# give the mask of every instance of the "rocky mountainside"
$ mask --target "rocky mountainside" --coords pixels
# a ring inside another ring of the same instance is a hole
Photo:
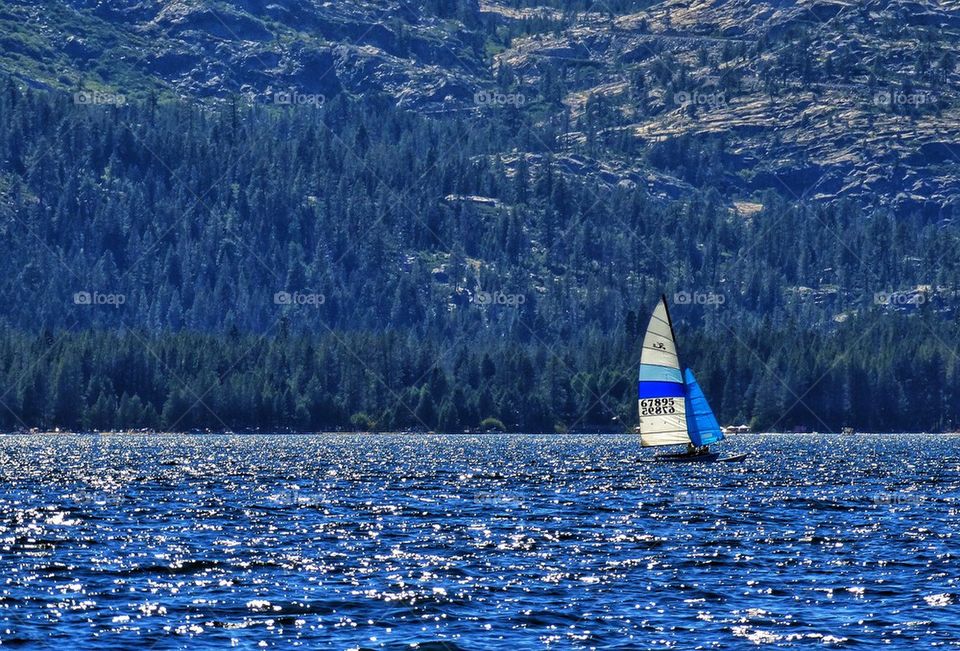
[[[850,196],[868,203],[890,204],[899,212],[945,217],[958,200],[958,79],[954,54],[960,27],[960,2],[886,2],[882,3],[709,1],[672,0],[629,15],[583,15],[565,31],[515,39],[511,47],[498,55],[496,64],[515,73],[525,86],[542,76],[541,61],[570,61],[588,71],[563,99],[580,130],[570,134],[584,141],[591,102],[601,117],[593,137],[629,139],[647,148],[670,150],[668,143],[685,137],[715,143],[720,178],[713,180],[736,194],[773,188],[789,197],[823,199]],[[612,120],[602,121],[604,111],[617,113]],[[660,167],[670,168],[670,156],[664,156]]]
[[[542,7],[522,0],[385,1],[255,0],[64,0],[46,3],[0,1],[0,68],[26,83],[81,92],[80,101],[114,101],[153,93],[210,100],[240,96],[252,101],[317,107],[335,94],[382,95],[411,110],[468,119],[501,119],[534,125],[547,135],[524,151],[503,152],[508,171],[523,160],[527,165],[552,164],[562,174],[589,175],[608,184],[646,185],[653,195],[672,199],[698,188],[715,187],[733,206],[752,202],[769,189],[792,199],[830,200],[843,197],[930,220],[948,219],[960,200],[960,81],[955,54],[960,43],[960,0],[859,2],[828,1],[670,0],[661,3],[544,1]]]

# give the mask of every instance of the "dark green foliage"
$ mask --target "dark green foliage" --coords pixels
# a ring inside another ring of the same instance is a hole
[[[734,210],[712,184],[722,176],[715,143],[683,139],[651,153],[665,166],[708,189],[676,202],[653,198],[644,187],[611,187],[551,164],[551,127],[476,118],[421,118],[374,99],[355,103],[340,95],[322,109],[210,108],[179,104],[132,104],[119,108],[73,104],[68,96],[21,90],[7,80],[0,89],[0,427],[319,428],[474,428],[493,417],[510,429],[539,431],[628,426],[634,423],[638,339],[659,293],[693,298],[674,309],[683,351],[724,421],[751,420],[759,427],[933,429],[957,425],[956,297],[959,231],[951,220],[918,216],[902,220],[849,203],[792,203],[773,193],[753,198],[759,210]],[[876,305],[876,293],[931,286],[924,305]],[[81,292],[114,298],[113,303],[85,304]],[[528,158],[496,154],[512,150],[533,152]],[[721,295],[719,306],[698,300]]]
[[[246,335],[231,337],[185,333],[153,336],[138,331],[55,333],[53,343],[35,335],[7,332],[0,335],[0,429],[56,426],[73,429],[152,428],[167,430],[252,428],[394,430],[398,429],[556,431],[628,427],[635,423],[639,342],[623,333],[608,336],[592,329],[563,344],[489,342],[481,352],[468,340],[444,349],[427,346],[416,337],[391,334],[335,334],[290,337]],[[942,430],[960,426],[960,365],[950,344],[960,336],[960,326],[932,315],[857,318],[830,332],[801,331],[791,324],[775,330],[753,328],[718,336],[679,331],[689,353],[683,361],[695,367],[701,384],[726,422],[751,422],[756,428],[836,430],[852,423],[865,430]]]

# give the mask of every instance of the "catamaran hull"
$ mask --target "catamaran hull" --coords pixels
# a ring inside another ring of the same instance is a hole
[[[719,453],[693,454],[669,454],[657,455],[653,457],[654,461],[661,462],[695,463],[706,462],[715,462],[719,460]]]
[[[645,461],[679,463],[731,463],[742,462],[747,458],[748,454],[743,454],[721,458],[719,453],[709,453],[696,455],[682,454],[657,455],[650,459],[643,460]]]

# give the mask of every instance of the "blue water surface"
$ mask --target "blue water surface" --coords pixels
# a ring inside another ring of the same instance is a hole
[[[746,435],[729,437],[717,449],[753,454],[744,464],[658,464],[637,462],[654,454],[628,435],[315,435],[66,435],[0,436],[0,641],[3,647],[120,648],[396,648],[447,649],[841,647],[960,646],[960,437],[941,435]]]

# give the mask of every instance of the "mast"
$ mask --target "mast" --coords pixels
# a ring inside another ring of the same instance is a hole
[[[681,369],[683,368],[679,361],[679,348],[676,343],[677,339],[673,325],[668,303],[665,294],[661,294],[661,300],[663,303],[666,313],[667,320],[670,330],[671,336],[674,342],[676,356],[678,365]]]

